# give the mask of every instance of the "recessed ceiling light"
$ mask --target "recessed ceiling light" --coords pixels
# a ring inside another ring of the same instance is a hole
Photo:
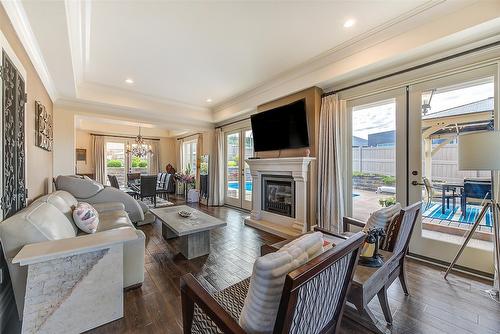
[[[344,26],[345,28],[349,28],[355,25],[356,21],[353,19],[349,19],[345,21]]]
[[[213,99],[210,98],[206,99],[207,104],[208,103],[211,103],[213,101],[211,100]]]
[[[130,78],[128,78],[124,81],[128,84],[133,84],[134,82],[134,80]]]

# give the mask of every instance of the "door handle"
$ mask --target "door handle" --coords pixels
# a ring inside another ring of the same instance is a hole
[[[421,182],[416,181],[412,181],[411,184],[414,186],[424,186],[425,184]]]

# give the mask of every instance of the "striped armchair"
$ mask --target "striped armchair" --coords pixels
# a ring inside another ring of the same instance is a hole
[[[351,283],[360,248],[365,238],[365,233],[359,232],[344,242],[314,258],[287,275],[285,281],[274,327],[273,333],[313,334],[320,333],[334,333],[338,330],[344,307],[348,289]],[[214,294],[210,294],[196,279],[193,275],[187,274],[181,278],[181,292],[184,333],[214,334],[231,333],[245,333],[244,329],[239,325],[239,318],[245,303],[245,298],[249,289],[250,278]]]

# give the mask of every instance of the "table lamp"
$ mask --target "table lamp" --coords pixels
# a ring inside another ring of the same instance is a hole
[[[493,220],[493,226],[495,247],[494,248],[495,256],[497,281],[500,268],[500,237],[499,214],[500,209],[494,188],[494,171],[500,171],[500,131],[486,131],[460,135],[458,138],[458,164],[459,170],[470,170],[479,171],[486,170],[491,172],[491,199],[485,202],[473,226],[469,232],[462,246],[448,268],[444,277],[446,277],[453,267],[471,238],[480,222],[485,215],[488,209],[491,209]],[[495,286],[495,292],[498,297],[498,286]]]

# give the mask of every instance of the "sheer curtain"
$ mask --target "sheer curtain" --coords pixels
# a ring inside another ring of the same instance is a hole
[[[210,170],[209,168],[210,186],[209,205],[214,206],[220,206],[224,205],[224,138],[224,134],[221,128],[217,128],[215,131],[213,157],[210,158]]]
[[[105,137],[101,136],[92,135],[92,142],[94,167],[95,179],[98,182],[102,184],[106,184],[106,168],[105,145]]]
[[[150,170],[150,174],[154,175],[158,174],[161,169],[160,164],[160,148],[159,141],[157,140],[153,140],[152,139],[151,144],[152,155],[150,159],[151,163]]]
[[[344,170],[342,153],[345,141],[345,121],[346,105],[345,101],[339,101],[337,94],[323,97],[321,105],[319,132],[318,169],[318,198],[317,205],[319,227],[335,232],[341,232],[342,226],[341,222],[344,215],[344,197],[343,180]]]

